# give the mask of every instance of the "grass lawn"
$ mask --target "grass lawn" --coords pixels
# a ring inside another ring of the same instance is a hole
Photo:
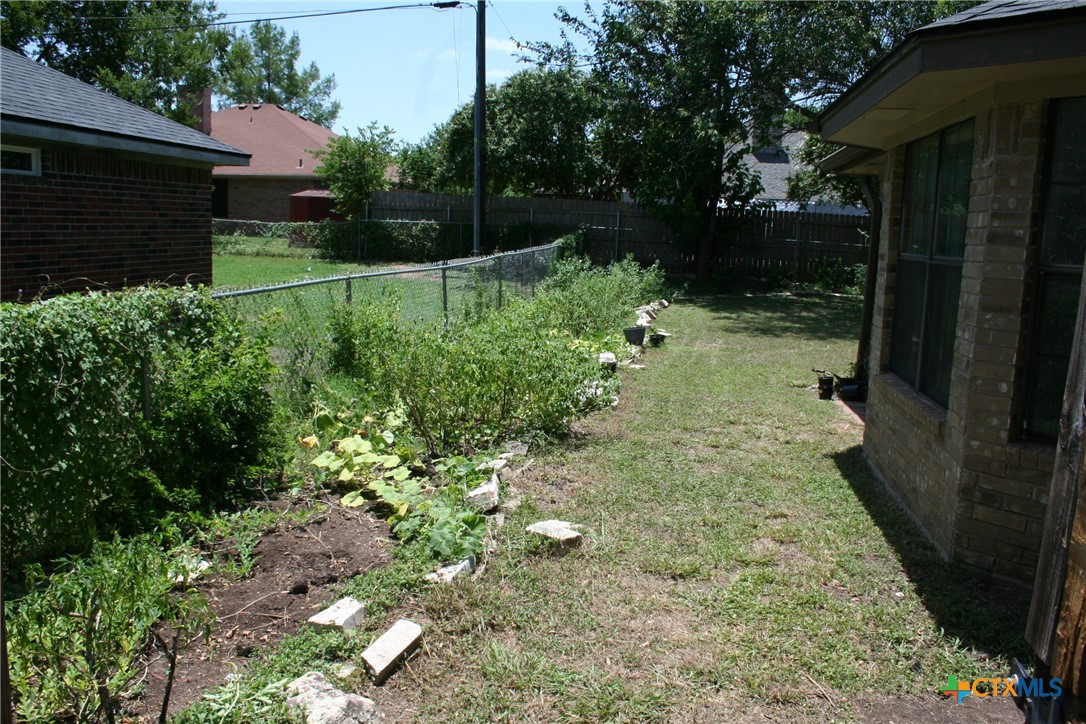
[[[375,270],[378,266],[325,261],[323,260],[292,257],[218,254],[213,257],[213,286],[218,289],[225,288],[244,288],[326,277]]]
[[[674,334],[662,348],[647,351],[644,370],[625,370],[619,406],[580,423],[574,439],[532,452],[538,461],[516,485],[526,502],[508,514],[479,580],[419,591],[377,626],[405,616],[423,623],[425,651],[380,688],[353,681],[395,719],[430,721],[811,721],[1021,721],[1009,700],[969,698],[960,708],[938,695],[950,674],[963,679],[1006,675],[1009,657],[1029,651],[1020,636],[1029,601],[1022,589],[992,584],[966,569],[944,562],[871,475],[861,457],[862,426],[836,403],[817,400],[811,367],[845,371],[854,352],[859,300],[830,297],[736,297],[689,299],[664,311],[657,323]],[[526,525],[549,517],[584,524],[584,545],[564,553],[523,532]]]

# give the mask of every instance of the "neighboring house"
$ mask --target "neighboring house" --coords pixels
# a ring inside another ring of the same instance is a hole
[[[0,299],[13,300],[88,288],[107,288],[151,282],[211,284],[211,170],[213,165],[246,165],[248,154],[5,49],[0,49],[0,147],[2,151],[2,193],[0,197]]]
[[[829,171],[880,175],[882,204],[878,276],[869,361],[870,388],[864,446],[867,459],[939,548],[951,557],[999,575],[1033,583],[1049,494],[1086,251],[1086,1],[1011,2],[996,0],[916,30],[884,60],[823,112],[816,125],[826,140],[846,145],[822,164]]]
[[[249,167],[217,167],[214,172],[214,218],[276,222],[291,221],[291,196],[300,192],[320,189],[323,185],[314,170],[321,164],[313,154],[313,150],[326,150],[330,139],[338,137],[334,133],[323,127],[272,104],[241,104],[211,113],[211,137],[249,152],[252,156]]]
[[[802,131],[793,131],[782,134],[777,144],[756,149],[745,155],[744,162],[746,166],[759,174],[763,190],[753,200],[761,205],[772,207],[779,211],[804,211],[816,213],[854,215],[863,216],[867,215],[867,210],[861,207],[840,204],[835,202],[815,199],[805,204],[788,199],[788,178],[795,172],[805,167],[796,157],[796,153],[805,141],[807,134]]]

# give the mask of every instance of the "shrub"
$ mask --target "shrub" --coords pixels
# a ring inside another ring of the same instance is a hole
[[[4,439],[2,540],[6,566],[80,550],[105,533],[136,531],[170,508],[203,506],[243,492],[256,469],[274,462],[266,456],[278,439],[277,416],[266,388],[272,369],[262,343],[246,339],[209,294],[189,290],[141,288],[106,294],[70,295],[24,305],[0,305],[0,357],[3,361],[0,432]]]
[[[6,615],[10,643],[12,687],[18,693],[17,712],[24,721],[53,721],[72,718],[78,721],[113,721],[123,698],[143,672],[140,662],[151,645],[157,645],[171,663],[162,709],[166,709],[177,654],[195,639],[206,634],[213,617],[203,596],[190,588],[176,592],[177,578],[186,579],[188,574],[164,553],[158,540],[145,537],[122,542],[96,544],[90,555],[62,560],[58,572],[46,579],[37,568],[29,581],[35,589],[21,599],[8,604]]]
[[[866,264],[847,264],[840,258],[822,259],[814,274],[816,286],[825,291],[855,294],[861,294],[865,285],[867,268]]]
[[[564,434],[577,414],[601,399],[590,391],[601,375],[594,347],[578,342],[578,338],[603,339],[632,317],[631,307],[662,295],[663,277],[656,267],[643,271],[631,259],[604,269],[592,267],[586,260],[561,262],[556,276],[545,283],[534,299],[515,299],[497,313],[475,310],[469,318],[445,328],[405,324],[392,300],[366,301],[357,296],[352,306],[339,308],[332,326],[332,368],[354,376],[380,406],[402,406],[414,432],[422,438],[433,457],[471,449],[511,436]]]

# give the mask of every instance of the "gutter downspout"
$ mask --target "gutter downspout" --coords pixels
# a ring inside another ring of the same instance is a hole
[[[878,273],[882,211],[881,200],[870,175],[860,177],[861,187],[870,216],[869,225],[869,248],[860,335],[854,373],[859,379],[866,380],[869,376],[869,357]]]

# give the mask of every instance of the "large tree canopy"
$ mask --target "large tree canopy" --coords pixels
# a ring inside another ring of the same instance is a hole
[[[553,194],[570,198],[612,198],[617,190],[615,176],[604,161],[595,130],[603,113],[601,98],[587,74],[569,68],[524,70],[514,75],[499,87],[490,86],[487,91],[488,155],[488,191],[492,194]],[[473,101],[459,108],[447,122],[434,129],[421,143],[405,147],[400,156],[401,186],[439,193],[470,193],[473,187]]]
[[[719,205],[746,203],[758,190],[759,184],[742,161],[747,150],[787,130],[789,119],[811,118],[882,58],[908,31],[957,10],[971,2],[862,2],[798,3],[745,1],[679,2],[672,0],[611,0],[598,15],[587,5],[585,21],[560,10],[559,19],[588,42],[589,52],[579,55],[573,44],[533,46],[542,65],[587,66],[604,97],[604,114],[596,131],[606,159],[618,172],[619,183],[639,200],[672,218],[683,237],[696,245],[699,276],[707,276]]]
[[[330,98],[337,85],[333,74],[322,78],[317,64],[311,63],[300,71],[297,67],[301,52],[299,35],[294,31],[289,38],[282,27],[266,21],[257,21],[250,26],[248,32],[232,32],[229,52],[221,66],[221,77],[214,88],[227,104],[242,103],[266,103],[278,105],[317,124],[331,128],[339,114],[340,103]]]
[[[3,46],[160,114],[187,124],[195,119],[194,97],[185,94],[213,85],[216,64],[224,55],[230,39],[226,32],[205,25],[219,18],[214,3],[190,0],[158,2],[128,0],[84,1],[33,0],[0,3],[0,42]]]

